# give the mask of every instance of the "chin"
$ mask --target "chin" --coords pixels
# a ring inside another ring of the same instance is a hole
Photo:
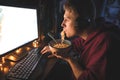
[[[67,38],[72,38],[74,36],[66,35]]]

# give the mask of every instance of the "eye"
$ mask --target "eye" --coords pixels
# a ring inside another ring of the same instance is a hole
[[[71,20],[68,18],[66,18],[65,21],[68,22]]]

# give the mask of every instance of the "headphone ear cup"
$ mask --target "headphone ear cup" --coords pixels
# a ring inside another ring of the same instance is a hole
[[[86,28],[86,27],[90,25],[90,20],[89,19],[85,19],[78,17],[76,20],[76,24],[77,28],[81,30]]]

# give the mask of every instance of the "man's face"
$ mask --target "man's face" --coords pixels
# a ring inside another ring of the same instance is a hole
[[[77,16],[74,12],[69,10],[65,10],[64,17],[64,19],[61,25],[62,26],[64,31],[66,35],[66,37],[70,38],[71,37],[75,36],[76,34],[76,30],[75,29],[76,23],[75,23]]]

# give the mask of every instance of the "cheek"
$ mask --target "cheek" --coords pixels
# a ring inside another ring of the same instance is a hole
[[[72,22],[69,26],[70,31],[75,31],[75,26]]]
[[[64,27],[64,31],[65,30],[72,32],[70,31],[76,30],[74,28],[74,24],[72,23],[66,23],[66,27]]]
[[[70,35],[68,36],[73,36],[77,33],[76,32],[73,26],[69,26],[71,27],[67,27],[66,30],[66,34]]]

